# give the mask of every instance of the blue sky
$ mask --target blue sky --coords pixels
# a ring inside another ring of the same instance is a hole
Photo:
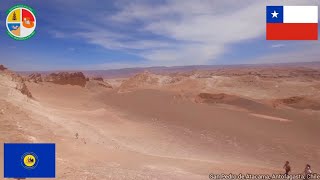
[[[294,62],[319,61],[320,47],[318,41],[265,41],[265,5],[319,5],[319,0],[289,0],[280,2],[275,0],[262,1],[252,0],[229,0],[224,1],[218,0],[126,0],[107,1],[89,0],[54,0],[50,1],[36,0],[23,0],[18,1],[10,0],[1,0],[0,5],[0,44],[0,50],[1,54],[0,63],[14,70],[83,70],[112,69],[131,67],[221,64]],[[5,11],[15,4],[26,4],[35,9],[37,17],[36,35],[27,41],[16,41],[10,38],[6,33],[5,21],[6,17]]]

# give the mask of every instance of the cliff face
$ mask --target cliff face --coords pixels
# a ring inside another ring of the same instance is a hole
[[[6,68],[2,65],[0,65],[0,71],[6,70],[8,68]]]
[[[0,85],[1,85],[8,88],[13,88],[19,91],[23,94],[31,98],[32,96],[31,92],[30,92],[25,83],[25,80],[19,75],[8,70],[2,65],[0,65]]]
[[[44,78],[44,81],[53,83],[63,85],[69,84],[72,85],[77,85],[83,87],[85,87],[86,83],[86,78],[82,72],[76,72],[72,73],[66,72],[62,72],[58,73],[54,73],[50,74]]]

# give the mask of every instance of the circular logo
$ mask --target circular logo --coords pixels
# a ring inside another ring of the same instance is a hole
[[[39,160],[36,154],[31,152],[29,152],[24,154],[23,154],[21,158],[22,163],[21,161],[21,163],[24,168],[29,169],[34,169],[37,165]]]
[[[32,37],[35,33],[36,23],[36,19],[34,10],[32,8],[25,5],[18,5],[11,7],[7,12],[6,24],[7,28],[7,32],[10,37],[16,40],[26,40]]]

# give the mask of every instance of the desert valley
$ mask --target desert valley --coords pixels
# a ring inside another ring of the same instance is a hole
[[[284,162],[288,160],[292,167],[292,173],[302,173],[306,164],[310,164],[315,172],[320,172],[320,64],[309,67],[300,65],[290,66],[236,66],[165,72],[154,72],[145,70],[134,75],[111,77],[85,72],[36,72],[24,73],[14,72],[0,65],[0,127],[1,131],[0,142],[30,142],[41,143],[45,142],[56,143],[56,173],[57,179],[72,180],[134,179],[139,180],[160,179],[166,180],[191,179],[209,179],[209,173],[243,173],[262,174],[283,173]],[[0,148],[0,161],[3,162],[3,148]],[[0,163],[0,173],[3,178],[3,163]]]

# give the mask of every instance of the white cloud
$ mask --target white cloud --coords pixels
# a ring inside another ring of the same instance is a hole
[[[59,38],[57,39],[62,38],[66,38],[69,36],[64,32],[56,30],[48,30],[48,33],[55,38]]]
[[[73,66],[69,68],[72,69],[70,68],[77,70],[103,70],[116,69],[129,68],[144,67],[148,67],[151,65],[148,63],[139,63],[139,66],[136,66],[138,65],[134,63],[127,61],[129,62],[124,62],[120,63],[112,62],[100,64],[88,64],[75,67]]]
[[[86,31],[75,33],[74,36],[84,39],[89,43],[98,45],[108,49],[128,51],[148,60],[151,65],[176,65],[207,64],[211,63],[222,55],[228,53],[231,45],[259,37],[264,35],[265,31],[265,9],[266,5],[319,5],[319,1],[315,0],[291,0],[279,2],[275,0],[265,1],[247,0],[244,4],[236,0],[221,1],[215,0],[176,0],[170,0],[155,4],[156,2],[131,0],[117,2],[119,10],[117,13],[106,15],[105,12],[100,13],[96,12],[98,17],[104,17],[99,24],[88,24]],[[111,24],[118,28],[127,29],[127,31],[106,30],[106,27]],[[155,39],[151,36],[134,37],[132,32],[140,34],[156,35],[161,38]],[[283,44],[274,44],[273,48],[283,47]],[[61,34],[55,33],[55,37],[61,37]],[[92,15],[89,17],[96,17]]]
[[[89,43],[96,44],[108,49],[142,50],[137,54],[151,62],[149,63],[157,63],[167,65],[206,64],[221,55],[228,49],[227,46],[233,43],[253,38],[263,34],[265,26],[264,13],[260,12],[266,8],[260,3],[253,1],[245,5],[234,0],[226,2],[206,0],[199,2],[197,1],[187,0],[182,3],[178,0],[174,0],[163,4],[156,5],[139,1],[139,2],[134,1],[121,7],[119,12],[106,19],[111,20],[116,24],[131,27],[133,23],[137,22],[142,25],[138,28],[138,33],[153,34],[170,40],[158,40],[128,37],[128,35],[117,32],[110,32],[103,30],[97,30],[100,28],[92,28],[90,31],[76,34],[79,36],[86,39]],[[260,14],[253,19],[252,14]]]
[[[177,48],[178,49],[158,50],[148,51],[141,54],[144,58],[149,60],[151,64],[156,65],[166,65],[170,66],[185,65],[193,65],[206,64],[207,60],[204,56],[209,58],[214,56],[218,53],[225,50],[219,48],[223,48],[224,47],[215,46],[209,47],[211,46],[194,44],[192,45],[187,45]]]
[[[75,33],[74,36],[77,36],[85,39],[90,43],[99,45],[107,49],[126,50],[146,50],[156,48],[172,48],[172,46],[169,42],[157,40],[148,40],[150,39],[141,40],[131,37],[128,36],[123,34],[106,31],[96,30],[91,30],[88,32],[83,32]]]
[[[285,45],[283,44],[275,44],[270,46],[273,48],[278,48],[285,47]]]

